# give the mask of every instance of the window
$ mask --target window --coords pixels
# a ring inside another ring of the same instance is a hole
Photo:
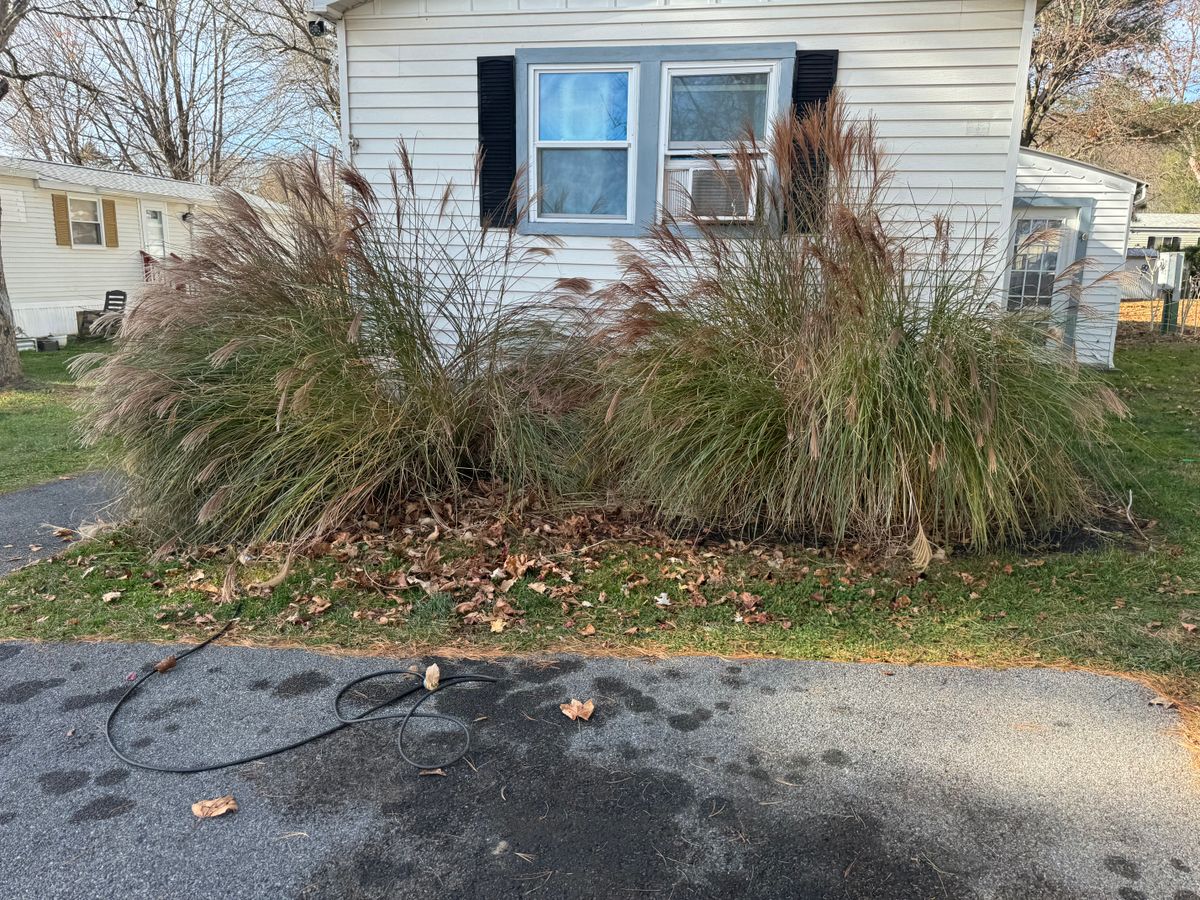
[[[752,214],[757,186],[738,191],[733,179],[712,171],[711,157],[729,158],[729,146],[750,131],[763,137],[796,95],[796,68],[804,56],[804,84],[810,93],[831,90],[836,76],[836,52],[797,53],[795,42],[518,48],[513,56],[478,59],[480,143],[487,180],[480,192],[480,220],[513,223],[522,234],[635,238],[660,219],[669,175],[676,187],[671,196],[702,199],[714,221],[744,221]],[[522,189],[529,202],[516,218],[507,208],[508,185],[522,171]],[[507,109],[512,108],[513,130],[507,131]]]
[[[98,200],[69,197],[68,204],[72,245],[76,247],[101,247],[103,243],[103,235],[100,211],[100,204]]]
[[[146,205],[143,209],[143,243],[145,251],[152,256],[161,259],[166,256],[166,223],[163,209]]]
[[[1018,220],[1014,238],[1014,257],[1009,279],[1008,307],[1011,312],[1027,308],[1050,308],[1055,296],[1057,279],[1060,273],[1060,251],[1065,219],[1060,217],[1024,217]]]
[[[534,67],[531,94],[531,184],[535,186],[531,206],[532,220],[632,222],[636,118],[636,66],[621,68],[599,67]]]
[[[731,146],[751,136],[761,140],[766,134],[770,118],[776,113],[772,99],[777,93],[778,68],[775,63],[745,64],[731,65],[668,65],[664,69],[662,143],[663,164],[662,185],[663,208],[675,215],[692,214],[716,221],[748,221],[755,213],[755,186],[745,184],[728,171]]]

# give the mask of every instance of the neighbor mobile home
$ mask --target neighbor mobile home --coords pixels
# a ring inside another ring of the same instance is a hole
[[[76,333],[77,311],[102,309],[108,291],[123,291],[131,303],[159,260],[190,249],[195,212],[218,203],[218,191],[210,186],[147,176],[27,159],[0,157],[0,245],[17,328],[30,337]]]
[[[385,180],[400,138],[413,147],[418,182],[433,195],[447,179],[470,185],[477,151],[484,152],[478,215],[485,221],[498,217],[508,186],[519,173],[533,202],[516,226],[521,232],[559,236],[565,245],[535,273],[530,289],[545,289],[564,276],[601,282],[620,276],[612,241],[636,236],[682,196],[736,218],[750,212],[706,180],[700,154],[719,152],[751,125],[760,133],[773,118],[838,90],[853,117],[874,119],[896,170],[896,193],[917,223],[946,210],[965,232],[1010,244],[1017,220],[1059,223],[1072,233],[1067,248],[1040,246],[1036,261],[1026,256],[1010,279],[1009,305],[1053,305],[1045,274],[1059,275],[1077,255],[1090,252],[1077,183],[1051,178],[1018,182],[1020,123],[1037,0],[801,0],[709,2],[681,0],[314,0],[314,15],[338,31],[343,97],[343,140],[348,157],[376,183]],[[1112,353],[1089,335],[1080,357],[1108,365]]]

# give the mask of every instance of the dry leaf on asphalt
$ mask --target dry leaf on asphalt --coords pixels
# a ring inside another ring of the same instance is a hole
[[[192,811],[195,816],[201,818],[208,818],[220,816],[230,812],[236,812],[239,808],[236,800],[231,794],[221,797],[196,802],[192,806]]]
[[[426,668],[423,685],[429,691],[433,691],[437,689],[440,678],[440,670],[438,664],[432,664]]]
[[[1165,709],[1175,709],[1177,705],[1175,701],[1170,698],[1163,696],[1159,696],[1151,700],[1149,705],[1161,707]]]
[[[561,704],[560,708],[564,715],[573,721],[580,719],[589,721],[595,707],[594,701],[590,698],[587,702],[582,702],[577,699],[573,698],[567,703]]]
[[[175,667],[177,663],[177,657],[174,655],[170,655],[155,664],[154,668],[157,673],[164,673]]]
[[[420,770],[418,773],[419,776],[433,776],[446,777],[446,772],[441,768],[437,768],[435,769],[430,769]]]

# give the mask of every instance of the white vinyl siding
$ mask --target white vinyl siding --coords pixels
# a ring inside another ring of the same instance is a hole
[[[32,179],[0,175],[4,213],[0,228],[0,247],[17,327],[32,337],[76,332],[76,310],[102,308],[105,291],[115,289],[127,291],[131,302],[135,302],[144,280],[140,252],[142,231],[139,198],[107,193],[85,195],[61,188],[39,188]],[[51,196],[56,193],[114,202],[119,244],[115,249],[103,246],[81,249],[56,245]],[[159,200],[168,220],[168,249],[180,253],[190,248],[190,235],[180,216],[190,208],[187,204]],[[24,216],[8,213],[18,191]]]
[[[838,84],[853,116],[873,117],[896,166],[895,198],[911,222],[925,221],[934,212],[946,209],[970,233],[1006,233],[1010,225],[1015,125],[1025,68],[1021,43],[1033,0],[861,0],[851,3],[810,0],[723,3],[653,0],[373,0],[348,12],[339,29],[345,42],[346,128],[356,147],[352,160],[374,183],[384,186],[398,139],[406,139],[414,151],[418,185],[428,197],[438,196],[447,178],[457,182],[466,213],[477,213],[467,202],[477,144],[476,57],[514,54],[517,49],[747,42],[795,42],[799,50],[841,50]],[[600,281],[620,275],[608,237],[566,237],[565,244],[531,281],[530,291],[549,287],[558,277],[575,276]]]
[[[1046,204],[1081,199],[1095,201],[1094,217],[1085,252],[1088,264],[1083,274],[1082,310],[1075,328],[1076,355],[1082,363],[1112,367],[1123,284],[1115,274],[1124,271],[1129,239],[1129,229],[1136,182],[1085,166],[1032,151],[1022,151],[1017,182],[1017,199],[1038,199]]]

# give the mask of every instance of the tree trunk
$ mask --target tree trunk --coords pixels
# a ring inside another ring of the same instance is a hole
[[[22,370],[16,342],[16,330],[13,311],[4,272],[2,255],[0,255],[0,386],[6,386],[22,379]],[[2,205],[0,205],[0,227],[2,227],[3,215]]]

